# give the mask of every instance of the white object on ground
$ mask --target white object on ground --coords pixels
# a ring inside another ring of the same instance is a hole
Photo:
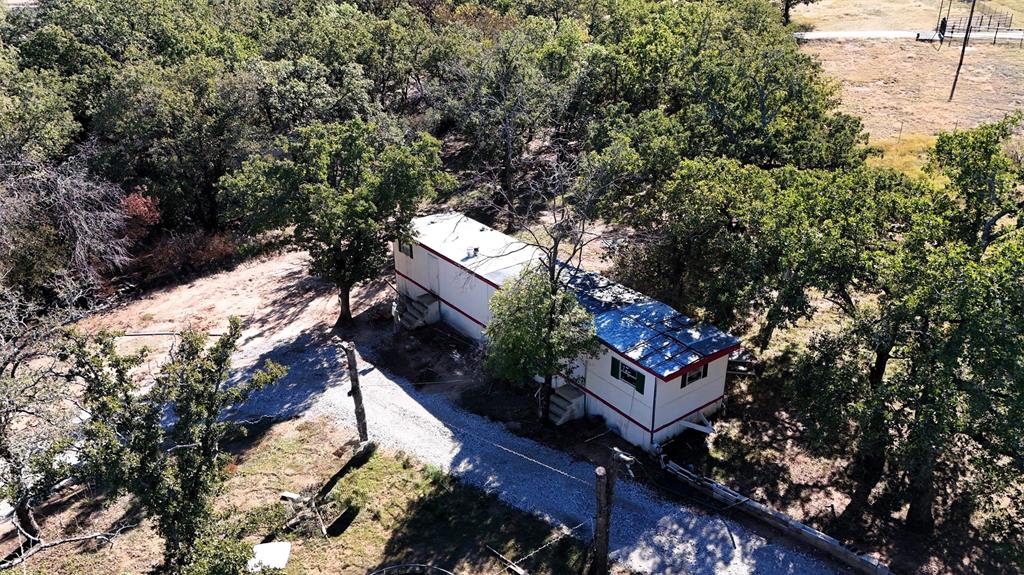
[[[255,573],[264,568],[279,569],[285,569],[290,555],[291,542],[270,542],[272,543],[258,544],[253,546],[253,557],[248,562],[247,567],[248,571]]]
[[[556,526],[571,527],[586,524],[574,534],[587,541],[594,513],[594,465],[510,432],[501,424],[463,410],[444,394],[416,391],[410,383],[375,368],[360,376],[370,436],[383,450],[400,450],[440,468],[522,510],[532,513]],[[612,557],[635,571],[654,574],[728,575],[824,575],[839,572],[838,565],[799,550],[791,541],[766,529],[767,537],[734,520],[666,500],[645,487],[622,475],[616,485],[611,538]],[[239,379],[266,357],[289,366],[288,375],[275,385],[258,392],[233,417],[246,419],[265,414],[287,417],[302,414],[310,418],[326,417],[350,428],[356,423],[340,348],[315,342],[309,334],[295,334],[295,326],[287,326],[283,331],[253,338],[233,359],[239,370],[232,375]],[[373,363],[372,351],[360,345],[364,365]]]

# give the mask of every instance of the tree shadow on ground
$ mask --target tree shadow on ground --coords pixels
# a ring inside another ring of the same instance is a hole
[[[418,389],[401,378],[389,376],[392,383],[429,415],[431,425],[442,425],[455,444],[448,466],[456,476],[515,507],[543,515],[552,524],[580,528],[575,532],[584,540],[589,540],[594,507],[594,464],[509,431],[509,426],[464,411],[448,396]],[[666,501],[643,486],[624,477],[618,484],[613,514],[612,549],[622,549],[616,557],[641,565],[649,572],[686,572],[696,574],[715,573],[740,561],[748,568],[778,571],[800,569],[791,562],[794,558],[777,545],[766,544],[730,519],[709,518],[703,512]],[[394,359],[375,355],[381,338],[360,338],[355,341],[361,355],[382,368]],[[403,540],[396,535],[395,549],[400,549]],[[396,561],[406,558],[396,551],[392,556]],[[431,519],[428,508],[422,514]],[[830,572],[822,566],[820,572]]]
[[[386,287],[383,283],[356,297],[357,321],[340,336],[353,341],[365,363],[361,364],[371,434],[387,432],[398,445],[423,441],[422,435],[452,444],[452,450],[441,464],[465,482],[514,507],[544,516],[545,534],[550,525],[581,526],[576,533],[587,540],[593,512],[593,465],[515,434],[501,424],[461,410],[450,395],[425,386],[421,390],[404,378],[373,372],[377,369],[407,360],[407,351],[393,345],[393,326],[386,318]],[[322,293],[316,283],[311,283],[306,297],[289,300],[284,289],[281,300],[270,306],[267,318],[254,319],[250,325],[263,335],[257,345],[244,344],[236,359],[235,379],[244,378],[267,358],[289,367],[289,374],[275,385],[259,392],[230,414],[232,418],[244,420],[270,415],[281,419],[311,412],[330,415],[334,420],[349,425],[352,419],[344,354],[339,347],[339,339],[330,329],[331,318],[308,319],[308,305]],[[613,518],[612,549],[621,549],[650,572],[714,573],[737,562],[754,569],[793,571],[795,555],[758,537],[734,535],[743,529],[731,521],[705,517],[704,512],[667,502],[640,485],[626,480],[620,482]],[[453,525],[472,534],[493,532],[499,535],[495,542],[510,549],[508,538],[522,536],[484,516],[483,528],[462,523],[458,504],[444,499],[442,490],[410,505],[409,518],[389,536],[388,559],[398,561],[411,557],[405,550],[416,537],[427,537],[425,558],[448,564],[479,549],[480,540],[453,546],[429,539],[433,531],[450,531]],[[435,359],[449,357],[450,351],[442,345],[433,350]],[[364,509],[354,521],[373,516]],[[307,312],[295,312],[290,306],[307,306]],[[516,557],[526,552],[517,547],[509,552]],[[535,541],[530,538],[521,544],[524,550]],[[394,433],[413,434],[396,440]],[[426,343],[442,341],[427,336]]]
[[[543,519],[508,507],[495,496],[465,485],[450,477],[439,473],[432,473],[422,495],[406,505],[393,525],[383,553],[384,558],[374,569],[397,564],[416,563],[429,565],[455,572],[499,572],[505,567],[497,553],[516,562],[524,559],[520,565],[532,573],[568,574],[578,572],[586,547],[573,537],[560,538]]]
[[[35,509],[37,520],[42,528],[42,539],[50,544],[61,539],[104,533],[117,533],[116,537],[84,539],[59,546],[65,553],[92,554],[99,552],[140,527],[145,518],[143,510],[135,498],[128,496],[115,497],[110,490],[88,484],[78,484],[54,495]],[[11,529],[0,536],[0,560],[9,560],[18,556],[19,537],[17,530]]]
[[[776,508],[799,516],[801,521],[837,538],[856,549],[882,555],[897,573],[939,573],[953,569],[965,573],[1020,573],[984,550],[990,543],[968,517],[944,518],[934,535],[924,537],[905,531],[903,518],[905,500],[891,485],[901,480],[888,473],[871,493],[860,514],[846,513],[850,497],[861,485],[847,463],[849,445],[823,445],[816,443],[801,421],[802,415],[787,388],[795,378],[793,367],[801,354],[795,346],[788,346],[778,355],[762,363],[755,375],[730,382],[728,411],[718,421],[725,423],[731,433],[715,436],[712,453],[701,453],[691,445],[671,445],[668,449],[682,459],[692,457],[700,471]]]

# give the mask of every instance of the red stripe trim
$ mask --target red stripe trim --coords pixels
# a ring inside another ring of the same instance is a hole
[[[661,376],[619,352],[601,338],[596,338],[612,353],[617,355],[628,363],[641,369],[654,377],[655,393],[658,379],[668,382],[685,373],[695,370],[740,348],[739,344],[703,358],[699,361],[689,365],[666,377]],[[689,416],[722,399],[724,395],[654,430],[637,421],[601,397],[584,387],[572,384],[610,408],[644,431],[653,434]],[[482,327],[487,327],[484,323],[414,280],[395,268],[395,273],[436,297],[441,302]],[[501,289],[500,286],[471,269],[418,242],[415,244],[455,266],[468,272],[496,289]],[[652,405],[652,411],[656,411],[656,405]]]
[[[713,361],[730,354],[741,348],[740,344],[735,344],[735,345],[705,357],[694,363],[690,364],[671,374],[665,377],[664,381],[668,382],[682,375],[682,374],[694,371]]]
[[[652,433],[656,433],[670,426],[719,401],[723,399],[725,395],[723,395],[679,417],[674,420],[659,427],[655,429]]]
[[[661,376],[619,352],[601,338],[597,338],[608,350],[653,376],[667,382],[689,372],[702,367],[706,364],[737,350],[742,346],[738,344],[705,357],[697,362],[690,364],[667,376]],[[455,266],[468,272],[496,289],[500,289],[499,285],[460,263],[419,242],[415,242],[418,246]],[[480,325],[484,325],[445,300],[441,300],[458,311]],[[403,275],[411,281],[416,282]]]
[[[500,286],[471,269],[447,257],[421,243],[417,242],[418,246],[457,267],[473,275],[496,289],[501,289]],[[648,373],[653,377],[658,378],[662,377],[654,372],[617,351],[603,339],[597,338],[609,351],[617,355],[630,364]],[[469,316],[450,303],[437,296],[448,305],[482,326],[485,325],[470,316]],[[430,291],[407,276],[398,271],[396,267],[396,272],[426,291]]]
[[[437,294],[434,293],[408,276],[401,272],[396,267],[395,271],[396,275],[400,276],[410,282],[427,292],[435,296],[442,303],[453,309],[475,323],[482,327],[486,327],[484,323],[478,320],[474,317],[457,306],[446,300]]]
[[[631,417],[616,407],[612,404],[591,391],[587,387],[582,387],[574,383],[566,381],[575,387],[576,387],[588,395],[596,399],[635,425],[639,427],[644,431],[651,433],[651,429]]]
[[[425,245],[417,242],[420,247],[454,265],[467,271],[486,283],[499,290],[500,286],[494,282],[488,279],[460,263],[455,261]]]

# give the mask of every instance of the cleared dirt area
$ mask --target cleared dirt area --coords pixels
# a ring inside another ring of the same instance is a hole
[[[792,12],[792,19],[797,25],[809,26],[816,30],[905,30],[934,29],[939,16],[940,0],[820,0],[812,4],[795,7]],[[1015,18],[1024,16],[1024,0],[992,0],[978,2],[977,13],[1002,12],[1014,13]],[[966,17],[970,9],[970,3],[960,0],[952,0],[951,12],[948,1],[943,2],[943,15],[949,13],[951,18]]]
[[[983,122],[995,120],[1016,109],[1024,108],[1024,49],[1003,45],[980,44],[969,47],[954,101],[949,102],[948,98],[959,55],[959,46],[946,46],[940,49],[935,45],[905,40],[810,41],[803,45],[803,50],[817,57],[828,74],[837,79],[842,87],[842,108],[861,117],[872,140],[896,139],[901,134],[933,134],[938,131],[972,127]]]
[[[794,23],[811,27],[815,30],[904,30],[934,28],[939,2],[920,0],[822,0],[813,4],[800,6],[793,9],[792,16]],[[954,6],[954,11],[958,11],[959,6]]]

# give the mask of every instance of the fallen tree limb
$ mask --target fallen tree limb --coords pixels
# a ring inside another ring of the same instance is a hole
[[[33,545],[23,551],[17,550],[0,562],[0,571],[10,569],[21,564],[34,555],[51,548],[73,543],[78,543],[91,540],[99,540],[109,543],[126,530],[136,527],[139,524],[124,525],[112,531],[93,533],[48,541],[33,537],[26,533],[16,521],[14,523],[20,535],[34,541]]]

